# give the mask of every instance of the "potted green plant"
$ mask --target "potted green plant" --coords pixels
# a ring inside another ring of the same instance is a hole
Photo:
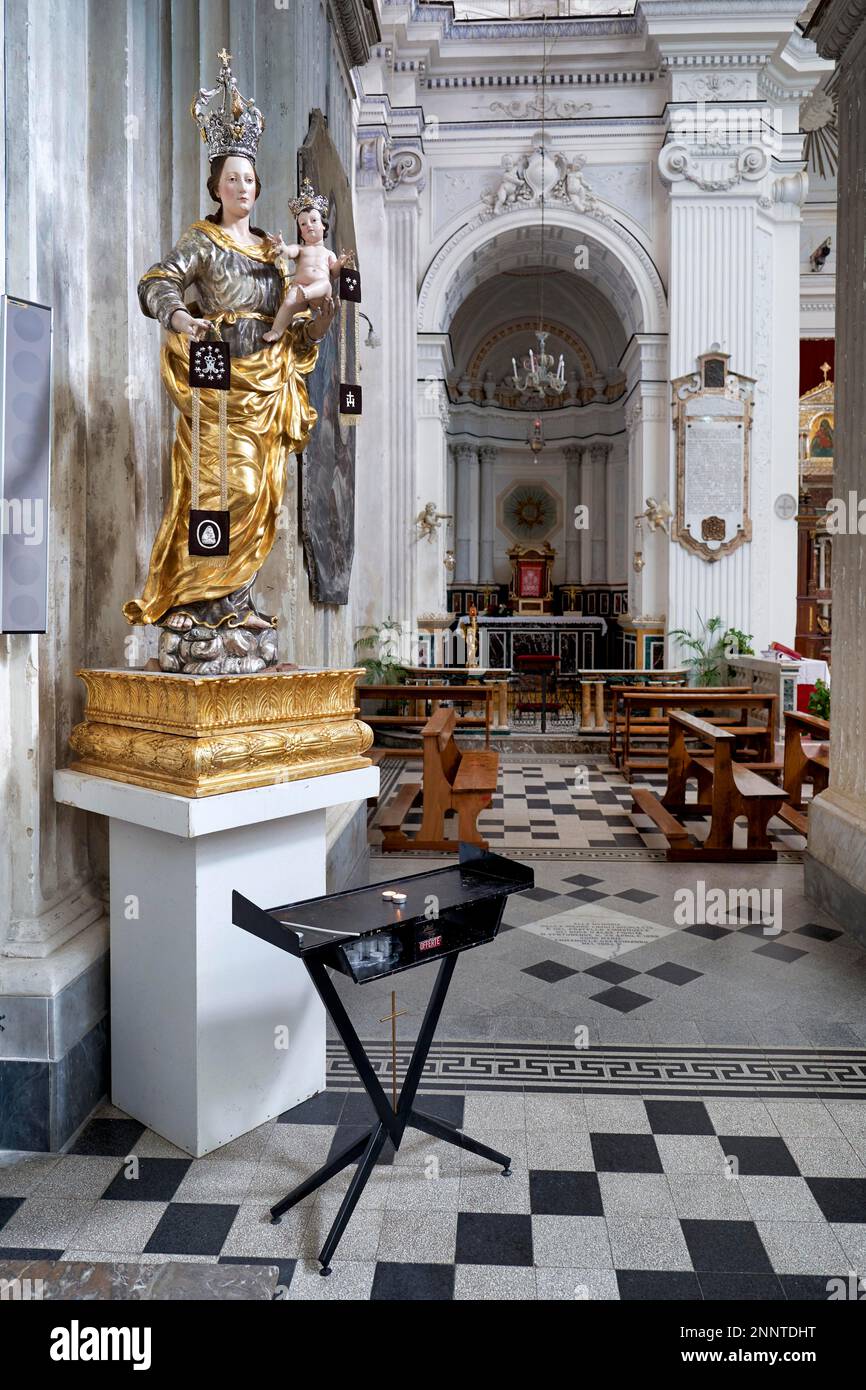
[[[819,678],[816,682],[815,688],[809,697],[808,706],[808,713],[829,721],[830,717],[830,689],[826,682]]]
[[[404,683],[408,673],[407,669],[399,660],[399,648],[402,636],[402,625],[389,615],[383,622],[364,627],[354,644],[357,665],[364,667],[365,673],[361,683],[368,685],[394,685]],[[388,700],[376,708],[378,713],[397,713],[400,707],[396,700]]]
[[[740,655],[755,655],[752,644],[752,634],[746,634],[737,628],[728,628],[724,634],[725,650],[725,655],[729,658]],[[734,668],[727,666],[727,678],[729,682],[733,681],[736,675]]]
[[[690,670],[690,683],[697,687],[711,687],[721,684],[720,665],[728,651],[727,639],[729,630],[724,629],[722,619],[717,616],[705,621],[698,612],[699,631],[696,636],[684,628],[672,630],[668,635],[679,643],[688,653],[684,663]]]

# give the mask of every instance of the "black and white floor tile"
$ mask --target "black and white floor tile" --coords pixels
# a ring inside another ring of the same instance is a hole
[[[514,851],[547,848],[556,851],[664,851],[668,843],[648,817],[632,813],[632,787],[607,760],[552,759],[539,756],[535,763],[501,754],[499,785],[490,808],[479,816],[479,829],[493,849],[507,848]],[[388,759],[381,764],[382,781],[378,805],[370,812],[371,844],[377,846],[382,842],[376,821],[401,784],[420,780],[417,760]],[[804,839],[782,821],[772,820],[770,830],[776,849],[798,855],[805,847]],[[685,827],[696,843],[706,836],[709,818],[698,813],[684,820]],[[666,780],[662,774],[639,774],[632,785],[650,787],[661,795]],[[403,826],[408,834],[417,833],[421,823],[420,805],[410,812]],[[734,844],[744,843],[745,828],[737,827]],[[695,786],[689,789],[689,800],[695,800]]]
[[[610,1299],[745,1300],[828,1299],[830,1282],[866,1266],[866,1102],[847,1099],[777,1100],[746,1095],[687,1099],[552,1092],[425,1094],[424,1106],[512,1157],[512,1175],[505,1177],[487,1161],[409,1130],[399,1152],[384,1153],[343,1236],[328,1279],[320,1277],[316,1258],[349,1180],[346,1172],[272,1226],[267,1209],[370,1121],[366,1097],[332,1089],[210,1156],[194,1161],[110,1107],[87,1127],[68,1156],[6,1156],[0,1170],[0,1258],[277,1263],[281,1275],[278,1296],[294,1300]]]

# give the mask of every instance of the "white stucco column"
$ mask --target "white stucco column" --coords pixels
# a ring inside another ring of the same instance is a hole
[[[565,485],[565,572],[564,583],[569,584],[580,584],[580,556],[581,536],[587,534],[578,530],[575,526],[575,509],[582,502],[580,469],[583,450],[579,445],[565,445],[562,450],[566,468]]]
[[[591,579],[592,553],[592,537],[597,524],[594,508],[595,504],[592,487],[592,468],[590,458],[590,451],[588,447],[581,447],[580,452],[579,477],[579,499],[581,504],[588,508],[588,528],[579,533],[579,571],[580,583],[584,585],[589,584]]]
[[[662,530],[654,533],[643,523],[641,539],[644,569],[637,573],[633,566],[635,543],[634,518],[644,511],[647,498],[653,497],[660,503],[673,497],[675,487],[670,446],[670,387],[668,383],[668,344],[662,335],[636,335],[630,344],[623,362],[628,384],[625,411],[628,456],[627,507],[625,519],[626,571],[629,587],[629,615],[651,622],[664,621],[667,610],[670,555],[670,539]]]
[[[610,451],[610,443],[592,443],[588,451],[591,494],[590,511],[589,548],[590,552],[589,581],[602,583],[606,580],[607,538],[607,473]]]
[[[454,514],[448,498],[449,447],[447,442],[448,400],[445,382],[451,361],[447,337],[434,340],[421,340],[418,345],[417,416],[417,453],[415,471],[413,515],[417,516],[428,502],[434,502],[437,513]],[[416,556],[415,619],[421,614],[445,612],[447,572],[444,567],[444,556],[449,544],[449,522],[443,521],[431,538],[420,538],[416,527],[412,543]]]
[[[392,615],[410,629],[416,616],[416,581],[417,549],[410,542],[415,514],[415,464],[418,441],[416,414],[416,310],[418,187],[413,183],[401,183],[386,193],[385,207],[388,241],[388,290],[384,307],[384,346],[386,351],[388,383],[384,459],[386,471],[386,490],[391,499],[392,532],[396,543],[391,546],[389,556],[389,591],[392,596]]]
[[[479,465],[477,448],[467,443],[458,443],[455,449],[457,510],[456,525],[456,558],[455,581],[465,583],[477,582],[479,562]]]
[[[479,583],[492,583],[494,578],[494,559],[495,499],[494,470],[499,451],[495,445],[482,445],[479,450],[480,486],[479,508],[480,512]]]
[[[833,539],[833,658],[829,788],[810,804],[808,853],[804,867],[806,895],[862,941],[866,940],[866,747],[862,717],[866,687],[866,627],[863,620],[863,594],[866,587],[866,537],[848,528]],[[839,197],[837,266],[836,443],[834,466],[834,494],[843,500],[866,496],[866,396],[863,385],[866,368],[866,287],[863,276],[863,249],[866,242],[866,206],[862,195],[866,171],[866,0],[832,4],[823,15],[815,38],[822,56],[839,60]]]
[[[716,344],[729,355],[729,370],[755,379],[751,440],[750,507],[752,538],[715,561],[708,561],[676,542],[671,543],[667,603],[668,626],[695,630],[698,612],[753,634],[756,650],[775,639],[791,645],[795,630],[797,523],[778,519],[772,506],[780,493],[798,494],[797,453],[799,243],[800,207],[809,185],[803,171],[799,105],[819,79],[821,64],[793,30],[801,7],[797,0],[750,8],[727,0],[709,0],[701,5],[701,29],[675,16],[664,0],[648,0],[641,9],[670,76],[666,139],[657,163],[668,192],[670,347],[670,379],[696,372],[697,358]],[[667,448],[673,471],[674,435]]]
[[[451,550],[456,543],[456,513],[457,503],[456,480],[456,458],[453,446],[448,445],[446,460],[446,512],[451,517],[450,526],[450,532]]]

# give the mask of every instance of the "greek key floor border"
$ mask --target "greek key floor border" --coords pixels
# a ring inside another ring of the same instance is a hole
[[[521,860],[550,860],[574,862],[644,862],[667,863],[666,850],[613,847],[607,848],[566,848],[559,845],[544,849],[505,845],[494,845],[495,852]],[[392,861],[397,858],[448,860],[455,856],[410,849],[401,849],[398,854],[382,852],[375,847],[370,847],[370,858]],[[776,861],[766,861],[780,865],[799,865],[803,863],[805,852],[800,850],[779,850]]]
[[[580,1049],[568,1044],[485,1042],[433,1042],[422,1082],[422,1090],[445,1093],[472,1091],[541,1091],[678,1096],[709,1096],[749,1098],[866,1099],[866,1049],[747,1048],[636,1046],[598,1046]],[[335,1089],[363,1090],[351,1063],[338,1040],[329,1040],[327,1050],[327,1085]],[[389,1042],[369,1041],[363,1045],[386,1092],[391,1086],[391,1048]],[[412,1046],[399,1045],[397,1053],[398,1079],[404,1076]]]

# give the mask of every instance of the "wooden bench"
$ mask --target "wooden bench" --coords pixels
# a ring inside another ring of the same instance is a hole
[[[380,819],[379,824],[383,832],[382,850],[394,852],[409,849],[456,852],[460,842],[469,842],[486,849],[488,845],[478,832],[477,821],[479,813],[490,805],[498,782],[499,754],[493,750],[459,750],[454,737],[458,716],[453,708],[440,707],[427,722],[422,731],[424,749],[422,784],[412,783],[401,788]],[[420,797],[422,801],[422,823],[418,836],[411,838],[402,829],[404,820]],[[444,819],[448,811],[456,811],[458,819],[457,839],[446,838]]]
[[[609,746],[609,758],[612,765],[619,766],[622,743],[622,735],[624,728],[624,708],[621,697],[628,692],[650,693],[654,691],[675,693],[679,692],[684,693],[687,688],[685,677],[681,680],[654,684],[652,682],[612,685],[607,688],[610,699],[610,710],[608,718]]]
[[[808,823],[802,800],[803,782],[811,782],[814,796],[827,788],[829,780],[829,748],[827,743],[821,743],[816,751],[809,753],[803,747],[803,734],[815,741],[829,739],[830,726],[828,721],[813,715],[787,711],[785,715],[785,732],[783,774],[783,785],[789,802],[778,814],[804,837],[808,832]]]
[[[735,761],[736,735],[676,708],[669,713],[668,786],[660,802],[649,789],[636,789],[632,809],[650,816],[669,840],[667,859],[708,861],[775,860],[777,856],[766,829],[771,818],[778,813],[785,800],[784,791],[748,767]],[[709,835],[701,845],[693,846],[675,813],[711,812]],[[740,816],[747,820],[747,847],[733,848],[734,823]],[[698,802],[686,803],[686,784],[692,776],[698,780]],[[710,756],[695,755],[687,746],[686,735],[712,751]]]
[[[668,767],[667,748],[670,711],[681,708],[690,711],[708,707],[715,712],[704,721],[729,731],[737,742],[736,755],[739,761],[748,759],[753,769],[771,776],[781,776],[782,765],[775,761],[775,724],[777,696],[765,692],[756,693],[745,687],[663,690],[651,689],[624,691],[622,695],[625,717],[619,761],[625,780],[630,781],[635,772],[665,771]],[[760,723],[749,722],[749,710],[755,710],[763,717]]]
[[[458,715],[458,727],[484,731],[485,747],[489,747],[496,692],[492,685],[452,685],[441,682],[432,684],[411,684],[356,685],[356,698],[359,704],[363,701],[388,701],[413,707],[410,714],[362,714],[365,723],[374,728],[421,729],[431,714],[439,708],[442,701],[453,701],[457,705],[480,705],[484,708],[480,715]],[[377,746],[369,755],[379,759],[386,756],[420,757],[423,752],[420,747],[392,748]]]

